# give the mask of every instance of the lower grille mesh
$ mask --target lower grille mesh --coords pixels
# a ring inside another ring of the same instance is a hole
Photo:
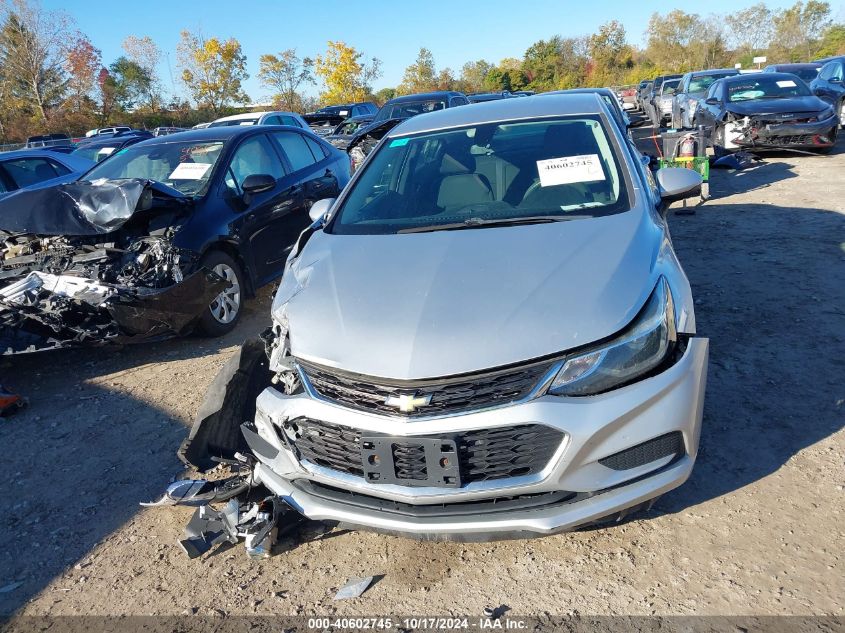
[[[535,474],[543,470],[554,455],[565,434],[545,425],[530,424],[509,427],[468,431],[462,433],[419,437],[429,439],[454,439],[457,449],[462,484]],[[363,476],[361,445],[361,434],[359,430],[307,418],[298,418],[287,423],[286,432],[291,443],[301,458],[320,466],[355,476]],[[392,449],[397,479],[425,480],[427,476],[424,449],[418,444],[414,444],[414,437],[394,443]],[[367,431],[369,438],[380,435]]]
[[[653,462],[671,455],[678,455],[684,452],[683,438],[680,431],[674,431],[599,460],[599,463],[614,470],[627,470]]]

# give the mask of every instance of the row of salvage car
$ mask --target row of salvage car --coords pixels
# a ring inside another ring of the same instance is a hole
[[[246,343],[217,376],[178,455],[195,469],[231,468],[229,478],[174,482],[154,505],[198,505],[182,544],[191,556],[243,537],[251,556],[268,555],[277,528],[300,517],[418,537],[469,540],[543,535],[622,518],[687,480],[697,456],[707,368],[708,340],[697,336],[693,296],[671,242],[665,215],[670,202],[698,195],[702,179],[691,169],[654,170],[632,142],[629,117],[611,90],[591,89],[534,96],[471,99],[460,93],[409,95],[354,116],[355,104],[286,121],[287,113],[252,113],[210,123],[206,128],[149,139],[115,151],[84,174],[72,173],[0,197],[1,262],[0,319],[6,353],[162,338],[198,330],[211,336],[235,327],[244,301],[260,287],[282,277],[272,305],[272,327]],[[765,81],[787,91],[801,87],[791,77],[764,73],[714,80],[739,101],[770,101],[757,94]]]
[[[811,63],[771,65],[759,72],[742,72],[736,69],[713,69],[690,72],[683,75],[662,75],[651,81],[641,82],[637,96],[637,105],[646,112],[656,130],[666,124],[676,129],[704,128],[715,151],[721,153],[747,149],[756,151],[772,149],[810,150],[820,153],[827,153],[834,147],[838,130],[845,114],[845,55]]]

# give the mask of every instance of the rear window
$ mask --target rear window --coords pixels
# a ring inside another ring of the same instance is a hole
[[[579,116],[543,120],[494,123],[394,139],[385,142],[367,162],[362,173],[327,229],[332,234],[386,234],[466,222],[505,221],[542,217],[554,220],[584,219],[624,212],[630,208],[626,187],[618,159],[599,117]]]

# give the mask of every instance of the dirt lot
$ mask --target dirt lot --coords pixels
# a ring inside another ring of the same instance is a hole
[[[845,614],[845,467],[845,150],[844,142],[831,157],[782,155],[750,171],[713,173],[712,200],[692,217],[670,216],[676,249],[693,284],[700,333],[711,338],[711,360],[700,457],[690,482],[662,498],[650,513],[619,527],[532,540],[481,544],[431,543],[365,533],[344,533],[322,540],[282,542],[271,559],[252,563],[239,548],[190,562],[176,543],[192,509],[140,509],[136,503],[157,497],[181,465],[173,454],[214,375],[243,339],[263,329],[269,318],[270,291],[251,303],[244,322],[225,340],[188,339],[119,350],[85,350],[4,360],[0,375],[30,396],[31,408],[0,423],[5,482],[0,495],[0,614],[213,614],[215,609],[230,614],[479,614],[486,605],[508,604],[513,614]],[[333,592],[351,577],[383,573],[384,578],[361,598],[333,604]]]

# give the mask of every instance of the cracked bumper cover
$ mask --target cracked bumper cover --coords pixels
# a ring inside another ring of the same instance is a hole
[[[706,378],[708,339],[692,338],[680,361],[659,374],[605,394],[583,398],[540,397],[527,402],[463,415],[404,421],[347,409],[304,395],[287,396],[268,388],[258,397],[254,433],[245,429],[246,439],[257,458],[256,475],[263,484],[307,517],[416,537],[473,540],[545,535],[572,529],[644,503],[682,484],[688,478],[697,455]],[[373,432],[409,437],[530,423],[550,426],[564,432],[564,438],[545,470],[535,475],[467,484],[459,488],[414,488],[391,484],[374,485],[356,477],[297,460],[279,432],[283,421],[302,416]],[[484,513],[474,512],[471,505],[459,506],[447,516],[407,515],[309,493],[302,480],[365,496],[416,506],[457,504],[560,491],[579,493],[564,501],[538,507]],[[664,458],[626,470],[615,470],[601,464],[599,460],[676,430],[683,436],[684,455],[676,459]]]
[[[804,123],[768,123],[751,121],[749,128],[742,130],[737,130],[738,136],[732,140],[737,146],[748,147],[825,147],[834,144],[838,119],[835,115],[821,121]]]

